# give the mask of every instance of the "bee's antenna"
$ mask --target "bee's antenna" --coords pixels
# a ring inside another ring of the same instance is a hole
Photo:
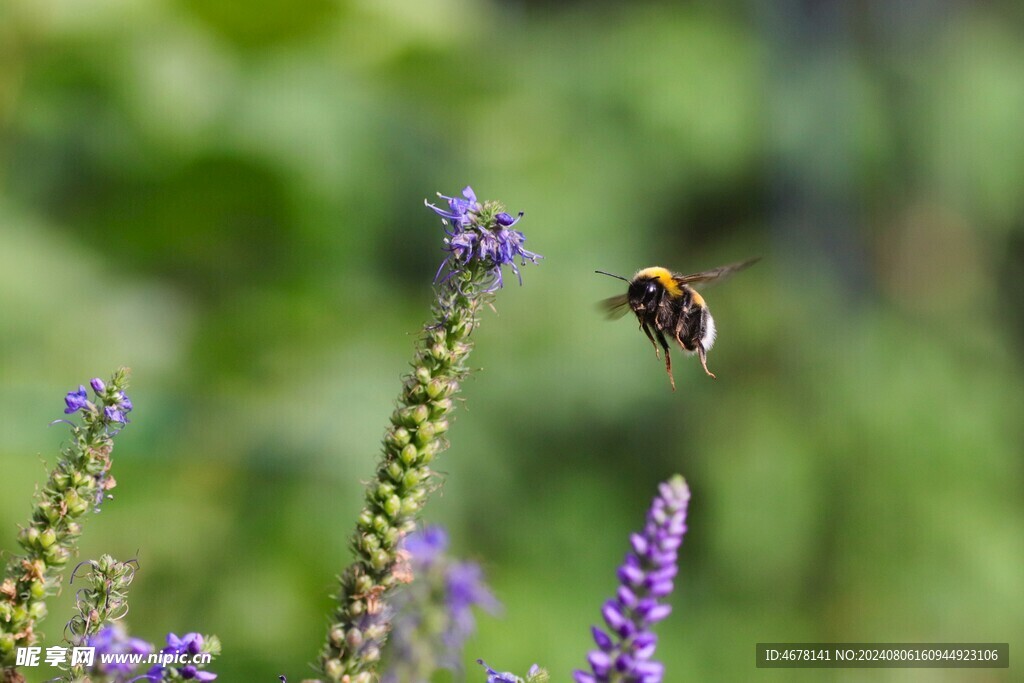
[[[595,273],[599,274],[603,274],[614,278],[629,282],[627,278],[600,270],[595,270]]]

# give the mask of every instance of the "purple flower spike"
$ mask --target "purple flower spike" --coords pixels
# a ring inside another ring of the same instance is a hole
[[[523,217],[522,211],[515,217],[504,211],[494,202],[479,203],[471,187],[466,187],[462,192],[464,199],[437,195],[447,201],[448,208],[444,209],[425,202],[427,206],[444,219],[447,235],[444,248],[449,255],[439,268],[436,280],[444,281],[476,262],[483,265],[486,276],[487,292],[495,291],[503,286],[502,266],[509,266],[522,283],[519,266],[531,262],[535,263],[541,256],[524,248],[525,238],[522,232],[511,228]]]
[[[83,408],[87,405],[87,393],[85,387],[80,385],[79,390],[66,393],[65,401],[66,405],[65,414],[71,414]]]
[[[685,517],[690,494],[684,478],[677,476],[659,486],[659,492],[652,503],[643,532],[630,537],[631,550],[617,574],[621,584],[615,598],[606,602],[600,612],[611,631],[611,635],[596,627],[592,630],[598,649],[588,653],[589,672],[578,670],[573,674],[576,683],[609,683],[613,680],[635,683],[661,683],[664,675],[664,665],[652,660],[657,640],[651,629],[655,623],[667,617],[672,607],[659,601],[671,592],[677,571],[676,554],[686,530]]]

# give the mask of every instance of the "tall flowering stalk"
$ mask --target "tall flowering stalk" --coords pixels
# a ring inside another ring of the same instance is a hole
[[[45,599],[56,592],[60,584],[60,574],[75,551],[80,529],[79,518],[97,508],[116,483],[110,472],[114,436],[127,424],[132,404],[126,393],[128,371],[122,367],[107,383],[98,378],[91,380],[92,400],[84,385],[65,396],[66,415],[81,413],[81,426],[66,419],[58,421],[71,426],[71,442],[64,449],[46,484],[37,494],[31,521],[19,531],[18,542],[25,554],[12,557],[6,566],[0,589],[0,680],[15,679],[14,661],[17,647],[31,645],[39,639],[35,624],[47,614]]]
[[[651,626],[670,615],[671,607],[661,601],[672,592],[674,579],[678,571],[677,554],[686,530],[686,513],[690,495],[689,489],[682,477],[677,475],[661,485],[649,511],[643,532],[630,537],[631,551],[618,571],[620,584],[615,597],[604,604],[601,611],[608,631],[594,626],[593,636],[598,648],[588,655],[591,672],[575,671],[574,678],[577,683],[662,683],[665,666],[652,660],[657,640]]]
[[[409,578],[399,562],[399,542],[415,528],[416,519],[434,485],[430,463],[446,446],[447,419],[462,381],[468,373],[466,362],[472,347],[469,337],[479,322],[478,313],[502,284],[502,266],[510,266],[518,276],[518,265],[536,261],[539,256],[524,249],[524,234],[512,228],[519,221],[494,202],[479,203],[471,188],[466,187],[461,198],[439,196],[447,202],[447,208],[427,205],[444,220],[445,229],[444,250],[448,253],[435,277],[436,293],[431,322],[426,324],[416,349],[411,372],[404,377],[402,390],[383,441],[383,453],[374,478],[367,486],[364,504],[350,543],[356,560],[342,573],[336,608],[319,664],[326,679],[341,683],[371,683],[390,627],[389,591]]]

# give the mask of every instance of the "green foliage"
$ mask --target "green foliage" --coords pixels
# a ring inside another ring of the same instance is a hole
[[[330,588],[359,507],[403,367],[431,296],[428,285],[443,254],[419,198],[466,183],[528,212],[530,242],[547,257],[524,288],[506,287],[498,314],[474,333],[476,376],[463,388],[468,410],[452,423],[445,486],[429,514],[452,529],[453,553],[481,558],[507,611],[502,621],[484,619],[466,654],[523,671],[536,660],[564,681],[589,645],[589,629],[639,507],[669,472],[685,472],[695,494],[673,617],[662,626],[660,649],[672,680],[750,680],[757,640],[1024,641],[1024,505],[1020,497],[1024,337],[1020,306],[1024,236],[1020,12],[1012,2],[963,3],[941,14],[875,2],[804,15],[778,3],[583,3],[553,10],[534,3],[343,1],[288,4],[63,2],[12,1],[0,4],[0,455],[0,529],[14,530],[42,468],[33,453],[51,453],[63,435],[40,436],[70,378],[123,361],[135,370],[139,422],[119,437],[118,499],[89,524],[81,556],[139,557],[144,569],[133,582],[133,633],[156,641],[171,623],[220,634],[227,653],[216,662],[222,681],[301,678],[321,639]],[[705,294],[719,327],[711,382],[694,362],[677,364],[674,396],[644,336],[627,322],[606,323],[593,304],[619,289],[594,268],[626,273],[653,263],[690,272],[760,253],[765,262]],[[50,615],[73,613],[71,590],[50,603]]]

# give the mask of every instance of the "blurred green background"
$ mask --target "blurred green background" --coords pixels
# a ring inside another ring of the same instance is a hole
[[[466,186],[528,214],[519,226],[545,261],[524,269],[524,287],[507,286],[476,335],[475,367],[439,468],[447,478],[426,516],[451,528],[454,552],[481,561],[506,608],[502,619],[483,618],[465,657],[520,671],[539,661],[561,682],[583,663],[600,604],[615,588],[614,570],[659,481],[678,471],[691,482],[693,500],[673,616],[659,628],[668,681],[1010,681],[1021,670],[756,671],[757,641],[1010,641],[1013,658],[1024,644],[1024,127],[1024,10],[1014,1],[636,3],[319,0],[0,0],[0,523],[7,552],[66,430],[46,424],[62,414],[64,392],[123,363],[133,368],[133,421],[115,450],[116,498],[86,524],[81,557],[139,558],[130,622],[133,633],[155,641],[168,631],[217,632],[226,648],[214,667],[224,681],[296,680],[312,672],[355,514],[419,327],[426,318],[442,232],[421,200]],[[721,335],[708,360],[718,382],[677,353],[675,394],[635,322],[606,323],[594,303],[624,289],[594,268],[627,274],[654,263],[689,272],[759,254],[765,261],[706,294]],[[44,625],[48,645],[58,645],[72,602],[67,589]]]

